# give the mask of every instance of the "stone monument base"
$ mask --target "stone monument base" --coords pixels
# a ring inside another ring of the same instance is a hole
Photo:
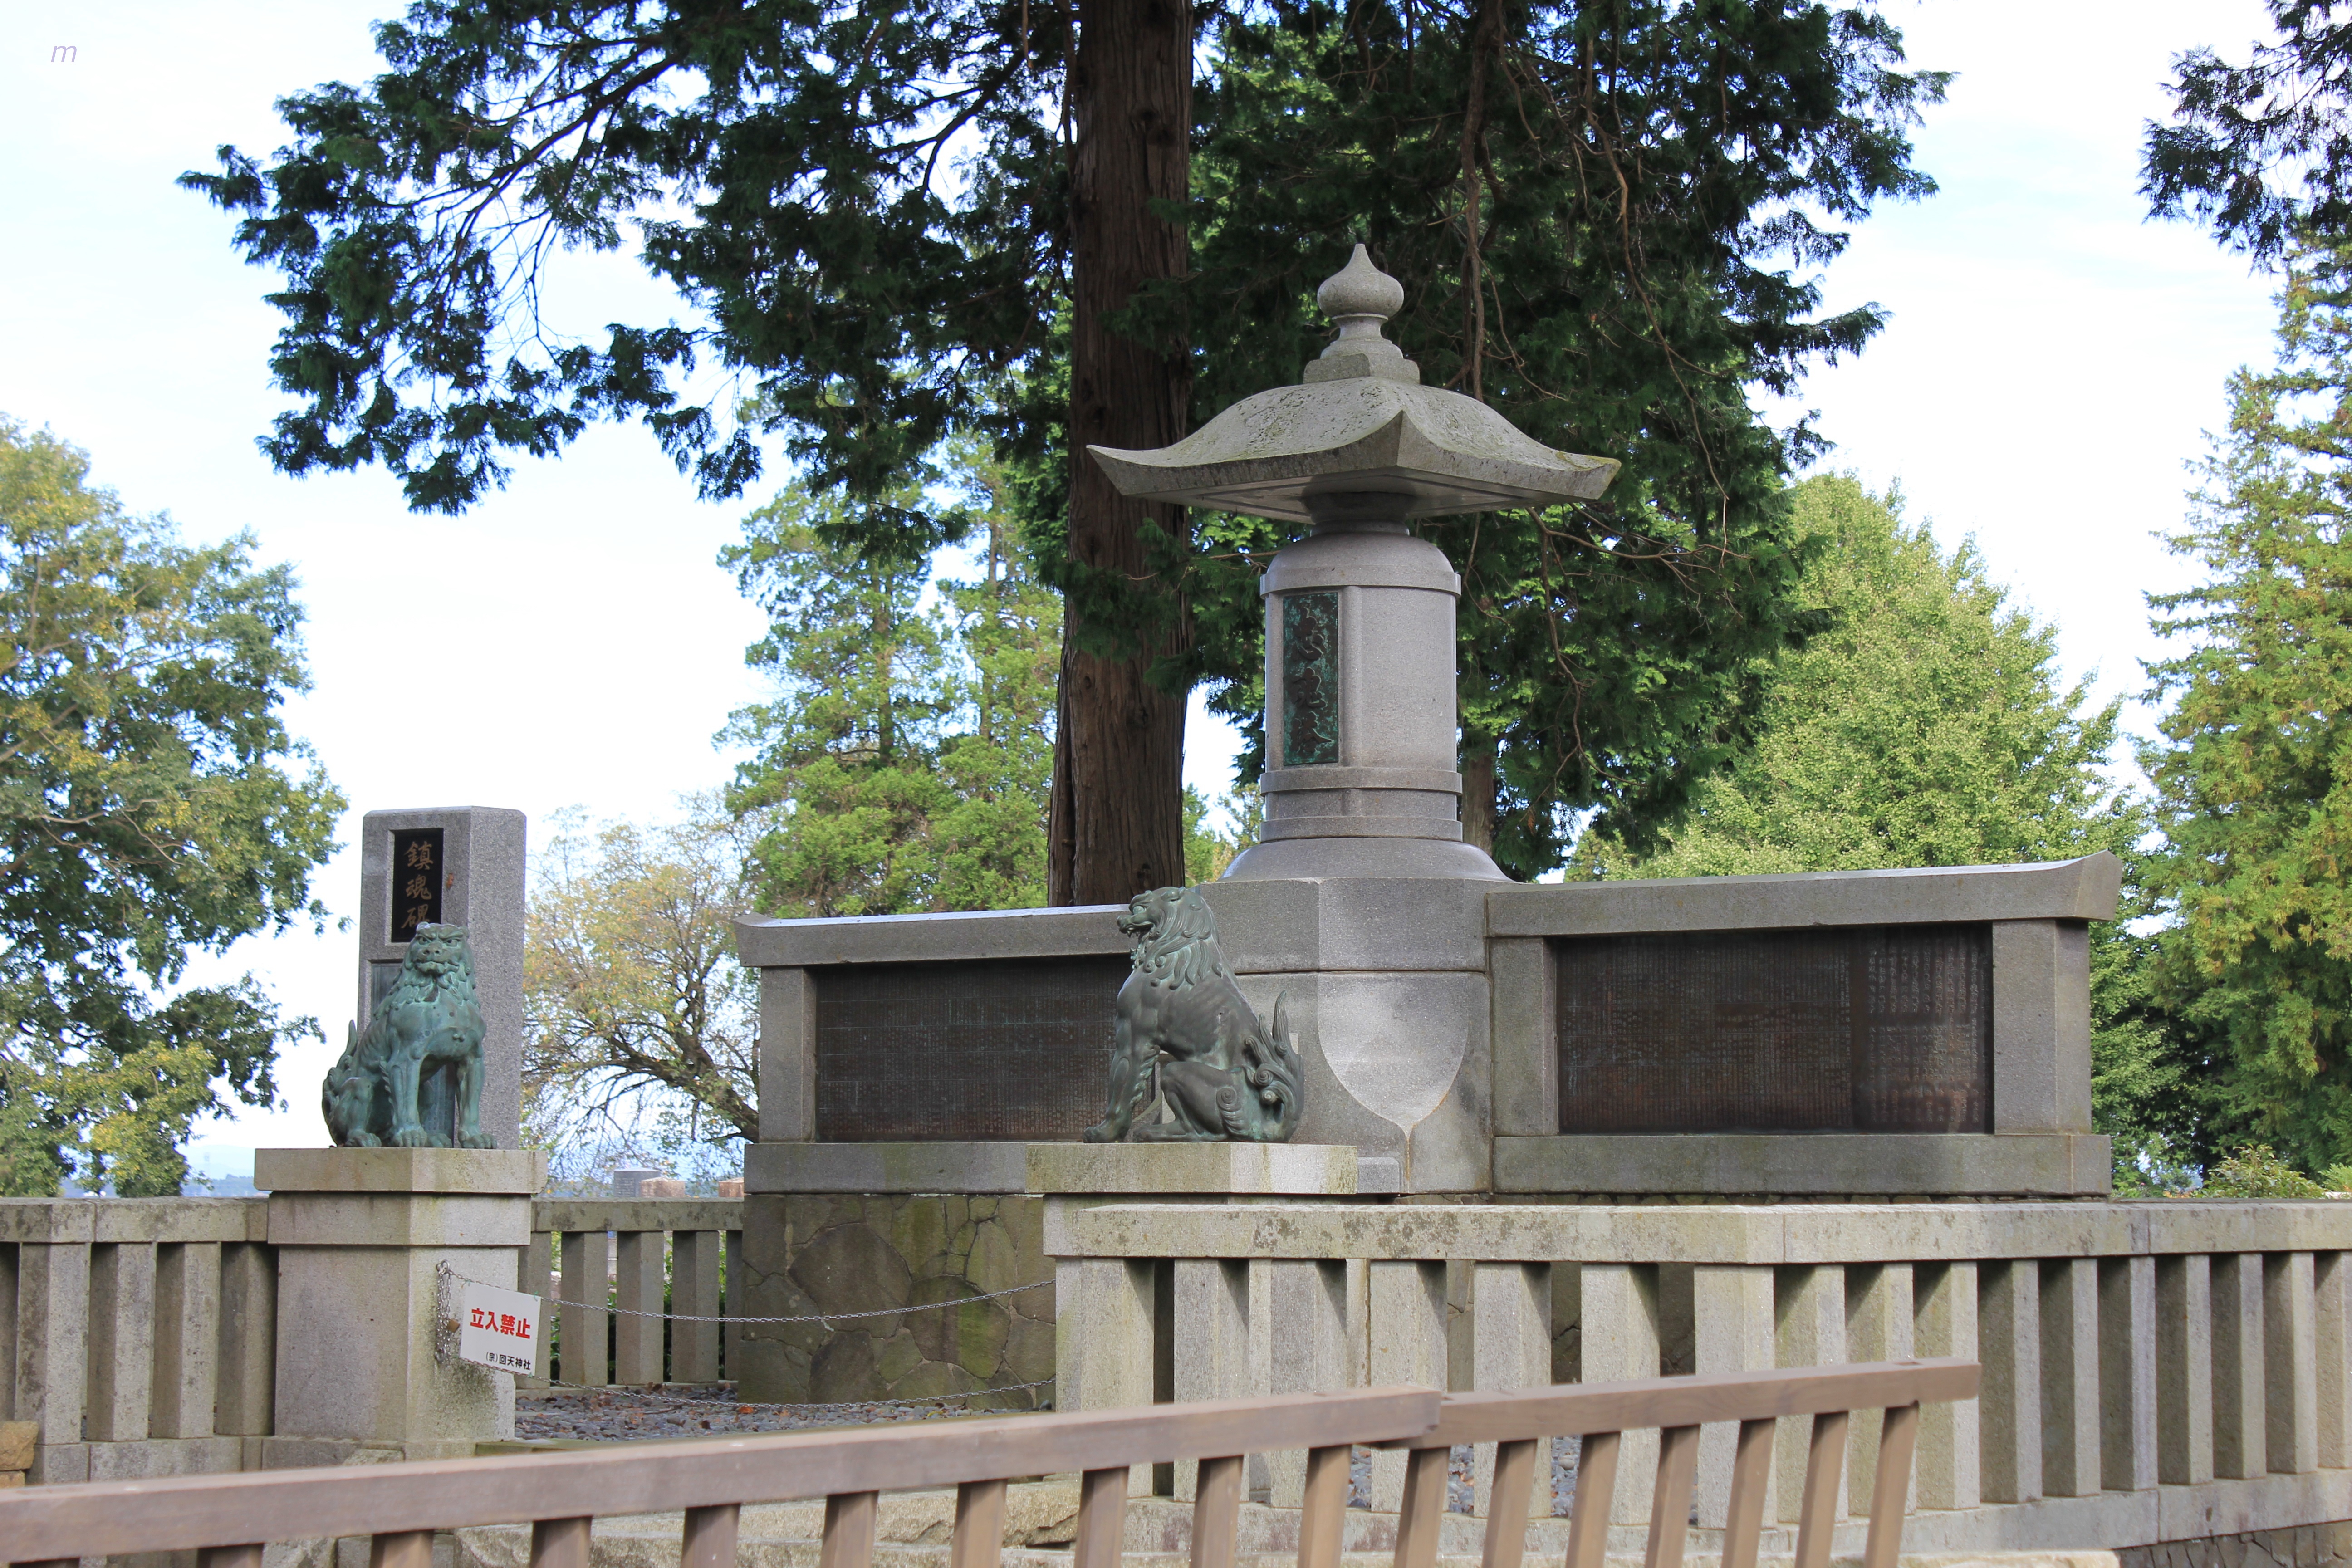
[[[1145,1195],[1231,1202],[1358,1195],[1360,1163],[1354,1146],[1324,1144],[911,1142],[888,1143],[759,1143],[747,1152],[742,1294],[747,1316],[814,1318],[826,1311],[845,1314],[833,1321],[745,1325],[738,1341],[740,1395],[748,1401],[789,1403],[860,1401],[998,1390],[971,1402],[974,1409],[1034,1409],[1053,1402],[1055,1364],[1055,1262],[1043,1250],[1046,1203]]]
[[[340,1463],[367,1449],[411,1459],[471,1457],[477,1442],[513,1436],[512,1375],[438,1356],[441,1264],[461,1279],[516,1289],[520,1253],[531,1238],[531,1196],[545,1184],[546,1155],[535,1151],[386,1148],[257,1150],[254,1184],[270,1194],[269,1233],[278,1261],[275,1434],[263,1442],[264,1468]]]

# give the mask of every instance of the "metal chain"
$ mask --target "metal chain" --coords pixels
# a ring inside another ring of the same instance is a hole
[[[542,1298],[551,1305],[635,1317],[664,1318],[673,1321],[750,1324],[816,1322],[829,1324],[834,1321],[885,1316],[991,1300],[1047,1287],[1054,1281],[1044,1281],[981,1295],[879,1310],[802,1317],[739,1317],[675,1314],[591,1306],[552,1298]],[[807,1404],[754,1404],[751,1409],[821,1410],[887,1405],[918,1405],[944,1403],[992,1394],[1023,1392],[1054,1383],[1054,1376],[1034,1382],[925,1398]],[[539,1380],[551,1386],[593,1391],[625,1385],[588,1385],[546,1377]],[[436,1275],[446,1280],[478,1284],[459,1275],[445,1261],[436,1265]]]
[[[633,1310],[545,1298],[550,1304],[565,1308],[604,1312],[619,1316],[659,1318],[673,1321],[747,1324],[824,1323],[895,1315],[903,1313],[965,1305],[1051,1287],[1055,1282],[1048,1280],[987,1293],[929,1303],[914,1303],[908,1306],[855,1312],[777,1317],[692,1315]]]
[[[743,1403],[729,1400],[698,1400],[681,1395],[651,1394],[643,1397],[668,1399],[670,1409],[688,1408],[698,1404],[732,1407],[736,1413],[764,1410],[813,1411],[937,1405],[993,1394],[1023,1392],[1048,1385],[1056,1380],[1054,1375],[1034,1382],[927,1397],[824,1403]],[[549,1386],[593,1393],[627,1391],[629,1384],[589,1385],[551,1378],[538,1379]]]

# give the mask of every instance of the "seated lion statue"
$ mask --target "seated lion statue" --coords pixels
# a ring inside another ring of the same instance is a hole
[[[1137,895],[1118,924],[1132,940],[1132,971],[1116,998],[1109,1110],[1102,1121],[1084,1131],[1085,1141],[1287,1141],[1297,1125],[1301,1109],[1301,1065],[1290,1038],[1284,999],[1277,996],[1271,1032],[1265,1028],[1234,982],[1219,948],[1213,913],[1197,889],[1167,887]],[[1137,1115],[1153,1104],[1153,1079],[1171,1119],[1138,1123]]]
[[[421,1125],[418,1100],[421,1077],[433,1067],[453,1063],[457,1070],[456,1145],[488,1149],[495,1144],[478,1127],[485,1027],[477,999],[470,951],[463,926],[427,923],[417,926],[394,984],[375,1005],[363,1029],[353,1027],[345,1051],[325,1077],[321,1109],[337,1146],[441,1147],[452,1140]]]

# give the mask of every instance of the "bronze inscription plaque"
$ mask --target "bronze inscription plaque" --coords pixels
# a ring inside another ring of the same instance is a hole
[[[1042,960],[843,966],[814,970],[816,1137],[821,1141],[1071,1141],[1101,1115],[1106,1102],[1114,999],[1130,967],[1128,956],[1103,956]]]
[[[1842,1131],[1989,1132],[1991,1109],[1991,971],[1990,929],[1979,924],[1578,938],[1555,942],[1560,1131],[1633,1132]]]

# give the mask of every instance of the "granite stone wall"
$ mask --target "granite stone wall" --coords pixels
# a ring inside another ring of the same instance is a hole
[[[753,1317],[808,1317],[822,1313],[878,1314],[820,1321],[746,1325],[740,1339],[740,1397],[754,1402],[826,1403],[922,1398],[988,1389],[1013,1389],[972,1401],[973,1409],[1034,1409],[1052,1405],[1053,1386],[1015,1388],[1051,1378],[1055,1366],[1055,1272],[1042,1250],[1043,1199],[1023,1195],[753,1194],[745,1198],[744,1311]],[[1025,1284],[1043,1287],[986,1300],[974,1299]]]

